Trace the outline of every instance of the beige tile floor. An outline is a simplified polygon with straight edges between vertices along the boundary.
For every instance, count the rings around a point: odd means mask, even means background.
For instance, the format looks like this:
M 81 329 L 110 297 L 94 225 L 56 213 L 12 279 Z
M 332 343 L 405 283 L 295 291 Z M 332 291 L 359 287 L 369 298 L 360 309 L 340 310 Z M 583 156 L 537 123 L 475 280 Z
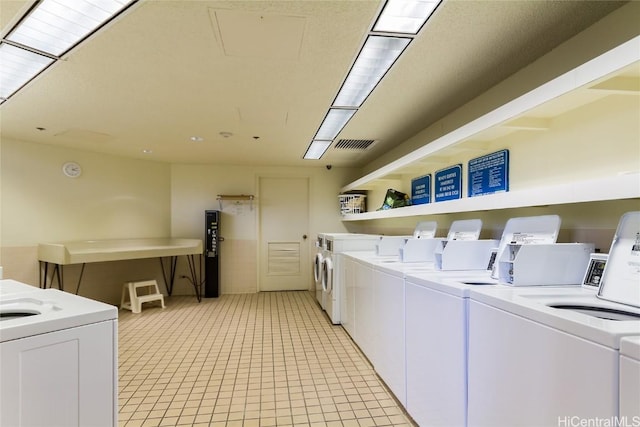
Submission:
M 230 295 L 224 295 L 216 299 L 205 299 L 200 303 L 193 297 L 173 297 L 167 299 L 165 309 L 146 303 L 139 315 L 121 309 L 119 320 L 119 427 L 151 426 L 414 426 L 375 373 L 371 365 L 343 329 L 330 323 L 308 291 Z

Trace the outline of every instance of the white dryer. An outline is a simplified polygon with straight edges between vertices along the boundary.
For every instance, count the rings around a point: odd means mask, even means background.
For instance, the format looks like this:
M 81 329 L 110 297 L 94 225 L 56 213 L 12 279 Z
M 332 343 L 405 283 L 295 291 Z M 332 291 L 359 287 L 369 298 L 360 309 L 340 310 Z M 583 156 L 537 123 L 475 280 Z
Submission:
M 111 427 L 117 424 L 117 308 L 112 306 L 54 289 L 44 290 L 25 285 L 24 292 L 19 292 L 16 282 L 0 280 L 0 287 L 3 291 L 0 303 L 0 390 L 0 425 L 27 427 L 47 425 L 81 426 L 86 425 Z
M 314 274 L 315 296 L 317 301 L 324 311 L 325 305 L 324 300 L 324 296 L 322 288 L 322 281 L 324 265 L 325 243 L 325 233 L 319 233 L 317 237 L 316 244 L 316 253 L 314 257 L 314 264 L 313 268 Z
M 341 286 L 345 279 L 344 262 L 342 254 L 345 252 L 358 251 L 371 251 L 375 249 L 375 245 L 381 236 L 374 235 L 343 233 L 337 234 L 325 234 L 326 249 L 324 262 L 323 283 L 323 289 L 325 309 L 330 319 L 333 324 L 340 324 L 340 302 Z

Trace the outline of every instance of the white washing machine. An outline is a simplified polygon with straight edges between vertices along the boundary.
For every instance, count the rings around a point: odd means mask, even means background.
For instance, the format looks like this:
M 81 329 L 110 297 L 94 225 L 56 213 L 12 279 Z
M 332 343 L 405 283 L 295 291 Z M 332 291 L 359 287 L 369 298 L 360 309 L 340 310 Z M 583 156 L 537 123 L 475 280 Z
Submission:
M 117 308 L 112 306 L 54 289 L 44 290 L 25 285 L 22 292 L 14 281 L 1 280 L 2 297 L 0 304 L 0 394 L 0 425 L 25 427 L 30 426 L 117 426 Z
M 490 290 L 472 289 L 469 307 L 468 407 L 468 426 L 531 426 L 568 424 L 573 416 L 582 419 L 610 419 L 618 415 L 619 340 L 624 336 L 640 334 L 640 309 L 624 308 L 619 304 L 599 301 L 601 308 L 635 313 L 638 317 L 633 320 L 607 320 L 577 312 L 550 307 L 543 300 L 548 297 L 548 302 L 570 301 L 592 306 L 594 297 L 582 294 L 576 288 L 572 297 L 568 289 L 556 288 L 534 289 L 530 288 Z
M 356 251 L 372 251 L 380 237 L 376 235 L 356 234 L 325 234 L 326 249 L 324 262 L 323 281 L 323 290 L 325 306 L 325 310 L 333 324 L 340 324 L 340 304 L 341 288 L 345 275 L 344 262 L 342 254 L 345 252 Z
M 364 279 L 358 278 L 355 292 L 354 339 L 372 363 L 376 371 L 399 401 L 406 407 L 405 323 L 405 304 L 409 303 L 405 298 L 405 281 L 409 274 L 420 272 L 434 274 L 435 248 L 448 239 L 478 239 L 482 222 L 478 220 L 454 221 L 451 226 L 447 239 L 439 238 L 435 238 L 436 222 L 421 222 L 415 230 L 422 230 L 418 237 L 400 237 L 402 245 L 396 246 L 398 238 L 380 238 L 375 255 L 370 252 L 348 253 L 354 259 L 358 259 L 370 266 L 369 272 L 364 272 Z M 392 242 L 393 250 L 379 252 L 385 245 L 385 241 Z
M 406 410 L 420 426 L 465 426 L 467 409 L 467 375 L 468 307 L 471 290 L 476 287 L 509 288 L 504 285 L 498 285 L 498 280 L 491 278 L 492 266 L 486 262 L 486 269 L 462 271 L 416 271 L 407 273 L 405 280 L 406 354 Z M 513 218 L 506 223 L 500 242 L 496 242 L 496 247 L 504 247 L 518 236 L 526 235 L 530 240 L 547 242 L 546 237 L 554 241 L 559 229 L 560 220 L 557 216 Z M 487 254 L 462 248 L 466 257 L 473 253 L 477 260 L 467 260 L 468 265 L 478 264 L 480 260 L 487 259 Z M 482 241 L 478 241 L 480 248 L 485 246 Z
M 413 263 L 393 262 L 382 260 L 372 263 L 371 282 L 368 289 L 364 289 L 365 284 L 361 283 L 360 290 L 356 295 L 357 303 L 355 317 L 356 331 L 355 340 L 371 361 L 376 371 L 396 397 L 401 404 L 406 407 L 406 384 L 405 307 L 407 303 L 405 296 L 405 282 L 407 275 L 417 272 L 433 272 L 433 262 L 417 262 Z M 366 304 L 367 300 L 373 300 L 373 306 L 369 310 Z M 373 295 L 363 297 L 364 291 Z M 359 302 L 362 298 L 366 301 L 363 305 Z
M 0 296 L 3 299 L 8 296 L 13 294 L 17 294 L 34 291 L 40 290 L 40 288 L 35 286 L 28 285 L 11 279 L 0 279 Z
M 635 420 L 636 424 L 640 423 L 640 336 L 622 338 L 620 346 L 620 367 L 619 384 L 620 390 L 619 403 L 619 415 L 621 419 L 626 419 L 629 425 Z
M 640 334 L 640 232 L 640 211 L 623 214 L 615 234 L 597 294 L 581 288 L 472 289 L 469 308 L 468 422 L 470 426 L 569 425 L 574 419 L 589 420 L 619 419 L 620 411 L 620 394 L 619 377 L 621 338 Z M 636 402 L 640 401 L 640 394 L 624 397 Z M 626 393 L 636 393 L 631 389 L 625 388 Z

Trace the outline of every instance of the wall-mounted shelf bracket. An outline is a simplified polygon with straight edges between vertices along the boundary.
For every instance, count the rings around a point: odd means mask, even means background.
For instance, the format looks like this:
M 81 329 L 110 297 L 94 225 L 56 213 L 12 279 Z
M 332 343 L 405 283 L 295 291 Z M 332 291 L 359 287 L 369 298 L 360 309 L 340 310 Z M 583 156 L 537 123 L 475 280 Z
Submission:
M 217 195 L 217 199 L 219 202 L 221 212 L 223 209 L 223 201 L 235 201 L 236 203 L 240 203 L 245 201 L 249 201 L 250 205 L 250 209 L 253 210 L 253 205 L 254 195 Z

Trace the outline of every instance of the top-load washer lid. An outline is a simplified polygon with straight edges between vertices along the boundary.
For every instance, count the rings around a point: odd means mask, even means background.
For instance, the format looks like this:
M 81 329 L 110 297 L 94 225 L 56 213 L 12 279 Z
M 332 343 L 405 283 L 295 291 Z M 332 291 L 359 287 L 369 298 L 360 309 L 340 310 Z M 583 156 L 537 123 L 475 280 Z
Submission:
M 447 237 L 447 241 L 458 240 L 478 240 L 481 232 L 482 226 L 482 220 L 478 219 L 473 219 L 469 220 L 461 220 L 453 221 L 450 227 Z
M 558 215 L 546 215 L 539 216 L 512 218 L 507 221 L 496 254 L 494 267 L 501 258 L 503 253 L 509 244 L 548 244 L 556 242 L 560 228 L 561 220 Z M 493 278 L 497 280 L 497 268 L 494 268 Z
M 437 230 L 437 221 L 422 221 L 418 222 L 414 230 L 413 235 L 414 238 L 434 238 Z
M 622 216 L 613 239 L 608 258 L 602 277 L 598 297 L 607 300 L 640 308 L 640 211 L 626 213 Z
M 381 236 L 378 241 L 375 245 L 376 255 L 379 256 L 393 256 L 399 259 L 400 253 L 400 249 L 404 244 L 407 239 L 414 238 L 411 236 Z
M 117 307 L 54 289 L 37 289 L 31 292 L 8 295 L 0 300 L 0 314 L 8 316 L 0 324 L 0 342 L 9 341 L 22 338 L 71 328 L 99 322 L 117 319 L 118 312 Z

